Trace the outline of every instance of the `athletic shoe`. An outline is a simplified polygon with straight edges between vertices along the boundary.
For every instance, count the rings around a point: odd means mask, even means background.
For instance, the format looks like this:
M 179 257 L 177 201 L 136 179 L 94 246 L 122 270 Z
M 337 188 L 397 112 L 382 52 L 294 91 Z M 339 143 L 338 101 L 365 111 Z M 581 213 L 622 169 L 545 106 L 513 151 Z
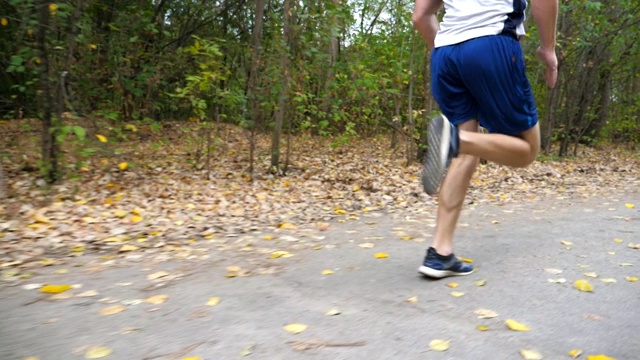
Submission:
M 418 270 L 421 274 L 435 278 L 442 278 L 450 276 L 458 276 L 471 274 L 473 271 L 473 266 L 469 264 L 464 263 L 458 259 L 452 254 L 445 256 L 439 255 L 433 247 L 430 247 L 427 251 L 423 264 Z
M 459 138 L 458 129 L 452 124 L 448 120 L 442 113 L 430 121 L 428 128 L 428 147 L 421 175 L 423 188 L 426 193 L 432 196 L 436 194 L 452 158 L 458 156 Z

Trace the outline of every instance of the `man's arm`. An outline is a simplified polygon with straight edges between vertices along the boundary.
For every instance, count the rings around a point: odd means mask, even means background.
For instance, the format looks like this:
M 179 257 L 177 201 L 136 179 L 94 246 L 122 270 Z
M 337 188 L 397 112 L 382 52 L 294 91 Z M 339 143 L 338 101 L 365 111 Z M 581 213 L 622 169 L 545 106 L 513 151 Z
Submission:
M 558 63 L 555 51 L 556 39 L 556 33 L 558 10 L 558 0 L 531 0 L 532 8 L 532 15 L 537 26 L 540 40 L 540 45 L 537 51 L 537 55 L 547 66 L 545 74 L 547 85 L 552 88 L 555 86 L 557 79 L 557 71 Z
M 416 28 L 430 48 L 434 48 L 434 40 L 439 27 L 438 21 L 436 15 L 442 4 L 442 0 L 416 0 L 415 2 L 413 14 L 412 18 L 415 29 Z

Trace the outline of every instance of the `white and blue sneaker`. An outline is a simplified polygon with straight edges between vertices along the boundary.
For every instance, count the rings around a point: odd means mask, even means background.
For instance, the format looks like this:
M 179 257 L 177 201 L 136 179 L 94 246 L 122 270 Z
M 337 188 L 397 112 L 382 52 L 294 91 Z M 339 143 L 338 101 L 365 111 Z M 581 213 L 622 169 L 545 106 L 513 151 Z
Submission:
M 422 265 L 418 270 L 421 274 L 434 278 L 443 278 L 453 276 L 469 275 L 474 271 L 473 266 L 465 263 L 461 261 L 452 254 L 445 256 L 438 254 L 434 248 L 430 247 L 427 252 Z
M 423 188 L 426 193 L 431 196 L 436 195 L 445 173 L 450 163 L 452 158 L 458 156 L 459 150 L 459 138 L 458 129 L 452 124 L 448 120 L 443 114 L 438 114 L 429 124 L 428 128 L 427 151 L 421 177 Z

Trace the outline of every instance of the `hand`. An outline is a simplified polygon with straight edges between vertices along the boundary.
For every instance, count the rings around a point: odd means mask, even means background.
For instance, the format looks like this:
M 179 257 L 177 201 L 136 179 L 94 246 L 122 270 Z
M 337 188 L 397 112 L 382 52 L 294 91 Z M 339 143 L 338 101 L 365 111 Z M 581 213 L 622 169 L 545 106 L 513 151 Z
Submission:
M 546 69 L 545 76 L 547 85 L 551 88 L 555 87 L 557 81 L 558 71 L 558 62 L 556 54 L 554 49 L 545 49 L 542 47 L 537 48 L 537 56 L 542 62 L 546 64 Z

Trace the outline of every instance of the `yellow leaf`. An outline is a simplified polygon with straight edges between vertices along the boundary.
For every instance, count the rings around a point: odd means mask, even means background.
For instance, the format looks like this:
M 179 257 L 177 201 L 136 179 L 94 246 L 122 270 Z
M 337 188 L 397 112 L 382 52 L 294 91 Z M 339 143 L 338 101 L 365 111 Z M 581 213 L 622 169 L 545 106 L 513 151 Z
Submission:
M 406 302 L 413 303 L 417 302 L 418 299 L 417 296 L 413 296 L 411 297 L 406 299 Z
M 136 246 L 134 245 L 124 244 L 119 250 L 119 252 L 125 252 L 134 251 L 140 249 Z
M 77 253 L 83 252 L 85 251 L 85 247 L 81 245 L 77 246 L 75 246 L 72 250 L 72 252 Z
M 361 189 L 360 186 L 355 185 L 353 188 L 353 191 L 356 192 L 360 190 Z
M 50 222 L 50 219 L 44 216 L 39 214 L 35 214 L 33 217 L 33 218 L 37 223 L 41 223 L 45 224 Z
M 631 203 L 627 203 L 626 202 L 625 207 L 629 209 L 633 209 L 635 206 L 635 205 Z
M 530 328 L 523 324 L 516 321 L 517 320 L 510 319 L 505 320 L 505 324 L 510 330 L 517 331 L 521 331 L 523 332 L 530 331 Z
M 570 351 L 569 350 L 569 354 L 573 359 L 577 359 L 582 353 L 582 350 L 578 349 L 574 349 Z
M 636 282 L 638 281 L 638 277 L 631 276 L 628 276 L 624 278 L 629 282 Z
M 118 166 L 118 167 L 121 171 L 125 171 L 128 167 L 128 163 L 126 162 L 121 162 Z
M 623 240 L 619 238 L 615 238 L 614 241 L 614 242 L 618 243 L 622 243 L 623 241 Z
M 573 243 L 565 240 L 562 240 L 561 243 L 562 245 L 567 246 L 571 246 L 572 244 Z
M 274 237 L 270 235 L 266 235 L 265 237 L 264 235 L 264 240 L 268 241 L 273 240 Z
M 291 257 L 294 255 L 286 251 L 273 251 L 275 252 L 271 253 L 270 258 L 274 259 L 277 258 L 286 258 Z
M 486 280 L 479 280 L 474 282 L 475 285 L 481 287 L 481 286 L 485 286 L 486 284 Z
M 202 358 L 198 357 L 185 357 L 187 358 L 182 358 L 182 360 L 202 360 Z
M 143 220 L 143 218 L 139 216 L 133 216 L 131 219 L 132 222 L 135 223 L 139 222 Z
M 68 284 L 63 284 L 61 285 L 47 285 L 43 286 L 40 290 L 41 293 L 56 294 L 61 293 L 68 290 L 72 288 L 72 286 Z
M 438 351 L 442 352 L 448 350 L 450 347 L 450 340 L 435 339 L 435 340 L 430 341 L 429 346 L 430 350 Z
M 609 357 L 605 355 L 601 354 L 597 355 L 589 355 L 587 356 L 587 360 L 616 360 L 615 358 Z
M 137 215 L 140 216 L 142 214 L 143 210 L 138 208 L 134 208 L 136 209 L 131 210 L 131 212 L 133 215 Z
M 282 222 L 284 223 L 280 223 L 278 227 L 282 229 L 293 230 L 298 228 L 296 226 L 292 224 L 287 222 Z
M 459 260 L 466 263 L 473 263 L 473 259 L 460 257 Z
M 210 297 L 206 304 L 208 306 L 215 306 L 219 304 L 221 300 L 221 298 L 219 297 Z
M 477 330 L 482 331 L 487 331 L 489 329 L 488 326 L 484 325 L 477 325 L 476 328 Z
M 620 263 L 620 266 L 624 266 L 626 267 L 633 266 L 633 263 L 630 263 L 626 262 L 624 263 Z
M 494 311 L 486 309 L 478 309 L 473 313 L 477 315 L 479 319 L 488 319 L 497 317 L 499 314 Z
M 95 359 L 104 358 L 112 354 L 112 350 L 109 348 L 102 346 L 94 346 L 90 348 L 89 348 L 85 354 L 85 359 Z
M 68 273 L 68 269 L 58 269 L 60 270 L 56 270 L 55 273 L 58 274 L 66 274 Z
M 54 3 L 53 3 L 49 5 L 49 9 L 51 12 L 55 12 L 58 9 L 58 5 Z
M 227 271 L 232 272 L 238 272 L 242 269 L 238 266 L 229 266 L 225 269 L 227 269 Z
M 373 243 L 362 243 L 358 245 L 359 247 L 367 249 L 372 248 L 375 246 Z
M 284 330 L 288 332 L 293 334 L 297 334 L 302 332 L 307 329 L 308 326 L 304 324 L 299 324 L 293 323 L 295 324 L 291 324 L 284 326 Z
M 450 294 L 454 297 L 460 297 L 465 295 L 465 293 L 464 292 L 456 291 L 452 291 Z
M 617 281 L 616 279 L 612 278 L 605 278 L 601 279 L 602 282 L 607 283 L 616 283 Z
M 167 295 L 156 295 L 145 299 L 145 301 L 146 303 L 158 305 L 163 304 L 167 300 L 169 296 Z
M 31 356 L 24 359 L 25 360 L 40 360 L 40 358 L 33 356 Z
M 126 309 L 124 306 L 120 305 L 115 305 L 102 309 L 99 313 L 99 314 L 104 316 L 116 314 L 126 310 Z
M 179 220 L 173 223 L 177 226 L 182 226 L 185 222 L 183 220 Z
M 194 204 L 190 203 L 185 206 L 185 207 L 190 210 L 193 210 L 197 207 Z
M 576 280 L 574 283 L 574 287 L 579 290 L 585 292 L 591 292 L 593 291 L 593 287 L 587 280 L 581 279 L 580 280 Z
M 47 258 L 40 260 L 40 264 L 43 266 L 50 266 L 55 264 L 56 263 L 55 261 L 51 259 L 45 259 Z
M 9 25 L 8 24 L 8 20 L 5 18 L 1 18 L 0 21 L 0 25 L 5 26 Z
M 456 288 L 460 285 L 458 283 L 452 282 L 450 283 L 448 283 L 447 286 L 451 288 Z
M 593 278 L 597 278 L 598 277 L 597 273 L 593 272 L 588 272 L 583 274 L 585 275 L 585 276 Z
M 106 137 L 102 135 L 98 134 L 96 134 L 96 137 L 100 142 L 105 143 L 108 141 Z
M 522 349 L 520 352 L 521 356 L 526 360 L 542 360 L 543 358 L 543 356 L 538 352 L 534 350 L 530 350 Z
M 389 255 L 385 253 L 375 253 L 374 256 L 377 260 L 378 259 L 388 258 Z
M 339 215 L 342 215 L 346 213 L 346 211 L 342 209 L 335 209 L 335 213 Z
M 115 210 L 114 213 L 115 216 L 119 218 L 123 218 L 127 216 L 128 214 L 128 212 L 123 210 Z
M 98 47 L 94 44 L 89 44 L 89 48 L 92 50 L 98 49 L 96 48 Z
M 137 132 L 138 131 L 136 126 L 133 124 L 125 124 L 124 128 L 125 130 L 133 132 Z
M 322 271 L 322 275 L 331 275 L 335 273 L 334 271 L 327 269 Z

